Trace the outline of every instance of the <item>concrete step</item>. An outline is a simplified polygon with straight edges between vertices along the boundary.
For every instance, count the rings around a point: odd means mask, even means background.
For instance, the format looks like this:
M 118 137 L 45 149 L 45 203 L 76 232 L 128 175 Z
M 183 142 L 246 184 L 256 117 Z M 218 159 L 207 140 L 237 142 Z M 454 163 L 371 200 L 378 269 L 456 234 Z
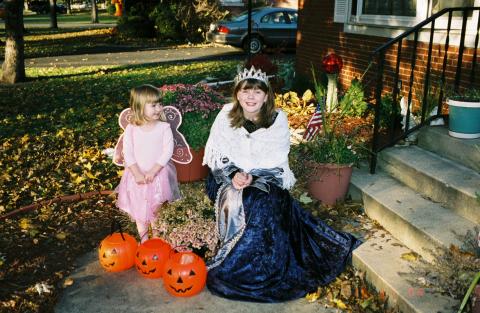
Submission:
M 416 279 L 415 273 L 412 272 L 412 268 L 418 268 L 416 261 L 408 261 L 401 256 L 412 252 L 404 246 L 389 234 L 384 231 L 378 231 L 353 252 L 353 265 L 366 273 L 366 279 L 373 284 L 378 291 L 384 291 L 388 297 L 389 305 L 393 308 L 397 308 L 404 313 L 443 313 L 456 312 L 459 306 L 459 301 L 445 296 L 434 293 L 429 289 L 413 285 L 411 281 Z
M 475 171 L 480 172 L 480 139 L 460 139 L 452 137 L 448 135 L 448 129 L 445 127 L 433 126 L 435 127 L 425 127 L 421 129 L 418 135 L 418 145 L 423 148 L 445 157 L 458 163 L 475 170 Z
M 393 177 L 419 193 L 444 206 L 454 211 L 458 214 L 472 221 L 477 224 L 480 224 L 480 203 L 477 199 L 476 192 L 480 192 L 480 174 L 471 169 L 439 156 L 433 153 L 415 146 L 397 146 L 385 150 L 380 153 L 378 163 L 381 168 Z
M 406 246 L 422 256 L 428 261 L 434 261 L 434 256 L 431 251 L 436 251 L 440 248 L 449 248 L 451 244 L 461 247 L 462 243 L 459 237 L 465 235 L 468 229 L 473 231 L 475 224 L 452 211 L 426 199 L 379 169 L 375 175 L 370 175 L 366 169 L 355 169 L 352 176 L 350 187 L 350 193 L 353 197 L 360 194 L 363 201 L 366 214 L 380 224 L 391 234 Z

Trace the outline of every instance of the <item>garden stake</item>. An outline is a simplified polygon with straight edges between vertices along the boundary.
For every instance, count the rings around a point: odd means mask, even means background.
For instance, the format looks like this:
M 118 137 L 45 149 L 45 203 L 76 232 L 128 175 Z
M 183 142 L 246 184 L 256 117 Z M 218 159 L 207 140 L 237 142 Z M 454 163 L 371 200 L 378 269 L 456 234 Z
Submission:
M 477 272 L 465 295 L 460 307 L 457 313 L 462 313 L 465 306 L 477 283 L 478 283 L 480 279 L 480 272 Z

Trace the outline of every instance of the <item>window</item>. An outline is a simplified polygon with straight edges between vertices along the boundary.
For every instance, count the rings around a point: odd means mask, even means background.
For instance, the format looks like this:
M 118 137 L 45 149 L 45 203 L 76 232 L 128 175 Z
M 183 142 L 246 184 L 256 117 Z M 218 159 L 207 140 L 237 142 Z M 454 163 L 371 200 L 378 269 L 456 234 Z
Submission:
M 362 4 L 362 10 L 363 14 L 376 15 L 383 15 L 406 16 L 416 16 L 416 0 L 399 1 L 397 0 L 364 0 Z
M 287 14 L 290 20 L 290 22 L 295 24 L 297 23 L 298 15 L 296 12 L 287 12 Z
M 344 23 L 344 30 L 347 32 L 392 38 L 399 35 L 409 28 L 416 25 L 430 16 L 447 7 L 469 7 L 480 6 L 480 0 L 335 0 L 335 12 L 334 21 Z M 478 18 L 478 10 L 474 13 L 470 12 L 468 16 L 467 29 L 467 39 L 473 47 L 474 35 L 472 35 L 476 30 Z M 442 42 L 445 36 L 444 31 L 447 27 L 447 16 L 437 19 L 435 26 L 437 30 L 435 33 L 434 41 Z M 462 12 L 455 12 L 453 15 L 451 29 L 455 32 L 450 35 L 455 37 L 462 24 Z M 424 32 L 420 32 L 420 41 L 428 41 L 425 36 L 426 34 L 428 38 L 428 29 Z M 451 44 L 454 44 L 455 40 L 452 36 Z
M 286 22 L 285 17 L 283 12 L 277 12 L 269 14 L 268 14 L 262 17 L 261 19 L 261 23 L 278 24 L 285 24 Z

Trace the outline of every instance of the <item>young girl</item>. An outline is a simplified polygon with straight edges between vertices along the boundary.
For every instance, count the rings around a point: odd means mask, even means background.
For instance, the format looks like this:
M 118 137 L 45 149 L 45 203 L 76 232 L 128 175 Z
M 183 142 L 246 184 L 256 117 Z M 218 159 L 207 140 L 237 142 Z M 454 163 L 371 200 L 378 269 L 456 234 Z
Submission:
M 129 214 L 136 222 L 139 235 L 142 243 L 148 239 L 148 229 L 151 225 L 155 236 L 155 228 L 152 224 L 155 220 L 157 211 L 164 202 L 170 202 L 180 198 L 180 194 L 176 174 L 176 170 L 171 160 L 174 144 L 171 128 L 167 122 L 160 101 L 160 91 L 152 85 L 143 85 L 130 90 L 130 107 L 133 114 L 129 124 L 125 129 L 123 140 L 123 149 L 125 170 L 117 190 L 118 194 L 117 207 Z
M 320 285 L 326 285 L 342 272 L 350 259 L 352 250 L 361 243 L 351 235 L 336 231 L 301 207 L 288 191 L 295 183 L 295 178 L 289 167 L 288 160 L 290 145 L 290 135 L 286 113 L 275 108 L 273 95 L 266 73 L 253 67 L 240 73 L 236 76 L 232 103 L 226 104 L 217 116 L 211 130 L 205 149 L 204 163 L 208 165 L 212 171 L 206 182 L 207 195 L 215 202 L 217 226 L 220 242 L 216 253 L 209 265 L 207 285 L 211 292 L 226 298 L 259 302 L 279 302 L 303 297 L 306 293 L 316 291 Z

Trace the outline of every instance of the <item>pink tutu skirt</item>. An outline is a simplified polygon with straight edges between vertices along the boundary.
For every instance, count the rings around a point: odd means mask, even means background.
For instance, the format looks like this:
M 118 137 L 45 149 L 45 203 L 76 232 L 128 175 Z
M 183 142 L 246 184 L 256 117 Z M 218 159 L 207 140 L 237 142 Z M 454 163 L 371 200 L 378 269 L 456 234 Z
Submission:
M 158 208 L 166 201 L 171 202 L 180 198 L 180 192 L 178 186 L 176 169 L 172 161 L 169 161 L 165 167 L 156 175 L 151 183 L 145 184 L 137 184 L 133 175 L 130 170 L 126 169 L 116 190 L 118 194 L 117 207 L 128 214 L 136 221 L 145 223 L 154 221 Z

